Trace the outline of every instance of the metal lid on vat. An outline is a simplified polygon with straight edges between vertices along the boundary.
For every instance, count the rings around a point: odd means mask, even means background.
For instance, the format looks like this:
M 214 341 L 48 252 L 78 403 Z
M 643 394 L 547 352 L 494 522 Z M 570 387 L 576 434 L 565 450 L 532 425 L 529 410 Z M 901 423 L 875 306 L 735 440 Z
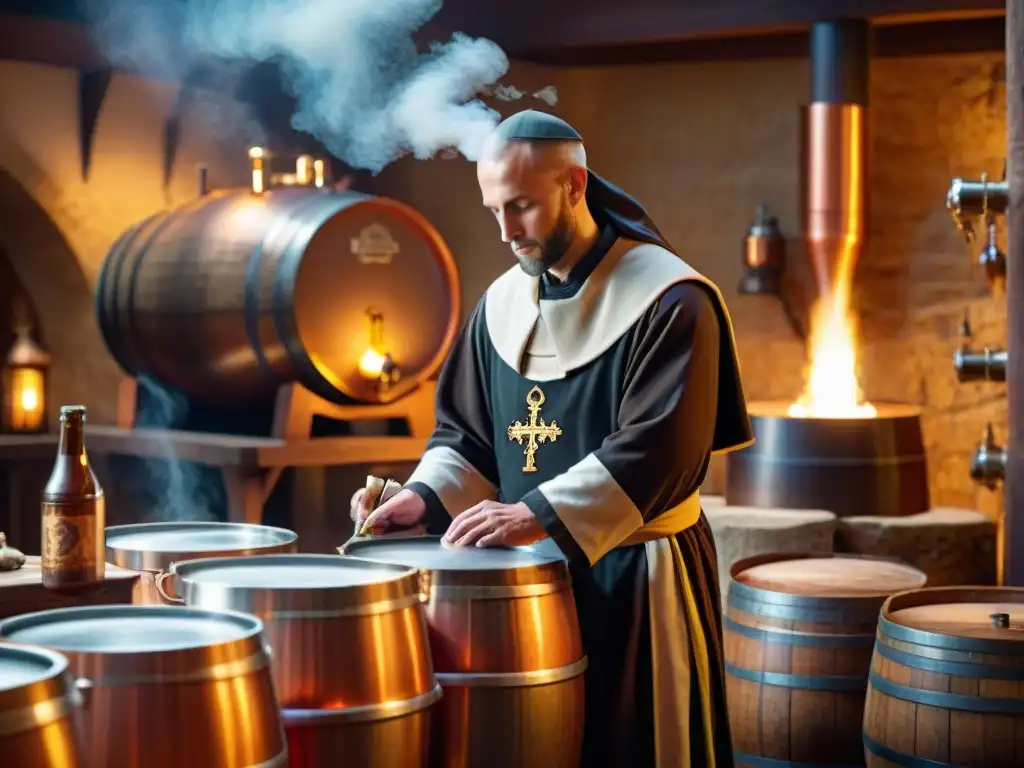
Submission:
M 106 560 L 114 565 L 134 570 L 165 571 L 172 562 L 200 557 L 223 555 L 240 555 L 273 551 L 288 551 L 294 549 L 298 537 L 295 532 L 282 528 L 260 525 L 220 522 L 191 522 L 183 521 L 112 526 L 106 529 Z
M 444 544 L 440 537 L 419 537 L 415 538 L 390 540 L 381 538 L 353 542 L 348 548 L 353 554 L 380 562 L 394 563 L 427 570 L 486 570 L 531 567 L 552 562 L 554 558 L 524 549 L 508 547 L 455 547 Z
M 56 609 L 21 615 L 0 621 L 0 638 L 18 643 L 40 645 L 63 652 L 112 655 L 143 654 L 151 655 L 212 647 L 260 636 L 264 626 L 258 617 L 233 612 L 198 610 L 173 606 L 137 605 L 108 605 Z
M 403 565 L 321 554 L 272 554 L 241 557 L 207 558 L 173 563 L 170 570 L 175 579 L 175 588 L 186 604 L 202 607 L 227 607 L 265 617 L 278 616 L 283 611 L 293 618 L 303 612 L 344 612 L 351 608 L 363 613 L 374 607 L 370 612 L 400 609 L 405 603 L 412 605 L 418 600 L 420 585 L 419 573 L 413 568 Z
M 21 688 L 42 681 L 54 678 L 64 673 L 68 666 L 67 659 L 56 652 L 43 648 L 0 644 L 0 692 Z
M 450 581 L 478 584 L 490 584 L 512 580 L 516 583 L 543 583 L 568 580 L 568 566 L 563 558 L 524 548 L 512 547 L 453 547 L 443 543 L 441 537 L 428 536 L 402 539 L 369 538 L 346 545 L 346 555 L 357 558 L 404 565 L 431 572 L 433 584 Z
M 411 574 L 413 569 L 405 566 L 341 558 L 336 555 L 304 554 L 273 555 L 203 559 L 175 563 L 172 569 L 178 579 L 237 588 L 285 590 L 294 589 L 327 589 L 364 586 L 402 578 Z

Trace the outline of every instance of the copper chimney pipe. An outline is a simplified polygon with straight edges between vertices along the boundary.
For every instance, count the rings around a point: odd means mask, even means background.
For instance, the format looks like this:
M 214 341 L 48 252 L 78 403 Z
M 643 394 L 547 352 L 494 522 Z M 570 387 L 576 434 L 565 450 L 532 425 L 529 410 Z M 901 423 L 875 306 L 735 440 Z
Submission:
M 868 102 L 868 77 L 870 24 L 860 19 L 815 23 L 810 31 L 811 102 L 803 108 L 802 189 L 805 238 L 820 296 L 829 294 L 836 285 L 849 285 L 866 235 L 866 113 Z

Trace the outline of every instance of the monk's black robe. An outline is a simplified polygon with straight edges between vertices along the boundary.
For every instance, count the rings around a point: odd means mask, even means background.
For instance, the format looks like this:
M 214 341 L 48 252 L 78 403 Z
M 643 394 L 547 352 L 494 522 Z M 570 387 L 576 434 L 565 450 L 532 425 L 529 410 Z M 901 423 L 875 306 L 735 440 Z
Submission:
M 486 498 L 526 503 L 569 562 L 588 667 L 586 682 L 585 766 L 733 766 L 724 687 L 719 589 L 714 541 L 697 496 L 712 453 L 742 447 L 750 437 L 728 316 L 717 289 L 661 244 L 622 237 L 622 230 L 606 219 L 598 242 L 563 283 L 526 276 L 516 265 L 493 283 L 475 309 L 442 370 L 437 389 L 437 425 L 423 458 L 406 486 L 425 498 L 431 525 L 446 529 L 451 518 Z M 549 426 L 551 433 L 533 451 L 522 427 Z

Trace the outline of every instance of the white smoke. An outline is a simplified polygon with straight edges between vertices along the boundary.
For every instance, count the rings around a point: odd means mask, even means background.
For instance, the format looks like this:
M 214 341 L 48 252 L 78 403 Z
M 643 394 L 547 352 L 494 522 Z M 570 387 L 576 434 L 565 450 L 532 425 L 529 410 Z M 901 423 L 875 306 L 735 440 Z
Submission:
M 508 69 L 508 57 L 495 43 L 457 33 L 447 42 L 434 44 L 426 51 L 418 50 L 412 35 L 440 11 L 441 0 L 191 0 L 182 5 L 169 0 L 133 0 L 92 8 L 93 28 L 109 59 L 181 79 L 198 63 L 215 59 L 248 65 L 271 60 L 280 65 L 287 88 L 298 101 L 292 125 L 314 136 L 334 155 L 351 166 L 377 172 L 404 153 L 425 159 L 452 148 L 473 161 L 485 137 L 501 117 L 478 97 L 482 93 L 495 94 L 495 86 Z M 521 98 L 524 94 L 513 86 L 497 86 L 498 99 Z M 557 97 L 550 85 L 533 96 L 549 104 Z

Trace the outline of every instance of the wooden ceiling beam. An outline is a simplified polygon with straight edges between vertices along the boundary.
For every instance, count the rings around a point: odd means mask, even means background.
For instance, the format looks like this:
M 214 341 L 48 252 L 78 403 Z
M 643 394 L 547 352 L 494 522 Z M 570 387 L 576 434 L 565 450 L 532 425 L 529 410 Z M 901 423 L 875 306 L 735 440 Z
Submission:
M 433 24 L 494 40 L 513 58 L 565 49 L 676 43 L 683 41 L 719 38 L 735 38 L 804 31 L 809 24 L 842 18 L 867 18 L 877 25 L 886 25 L 986 18 L 1005 14 L 1005 0 L 685 0 L 558 0 L 557 4 L 546 0 L 447 0 Z

